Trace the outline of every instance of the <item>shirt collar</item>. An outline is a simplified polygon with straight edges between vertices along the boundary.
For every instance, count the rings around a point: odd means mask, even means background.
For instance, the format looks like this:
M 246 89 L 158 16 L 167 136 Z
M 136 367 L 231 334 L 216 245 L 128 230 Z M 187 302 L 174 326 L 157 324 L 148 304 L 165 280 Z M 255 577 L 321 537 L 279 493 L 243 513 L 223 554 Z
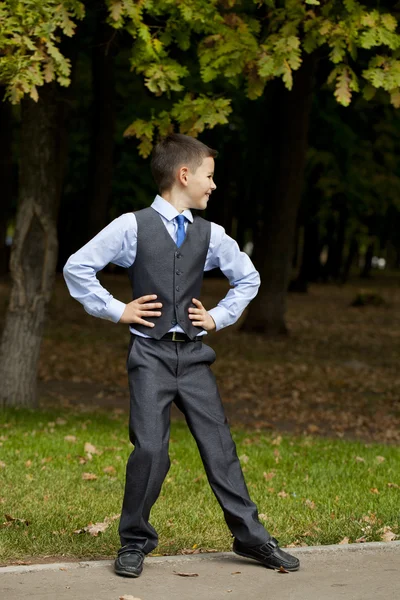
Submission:
M 192 212 L 188 208 L 181 213 L 170 203 L 163 198 L 159 195 L 157 195 L 154 200 L 151 206 L 154 209 L 165 218 L 169 221 L 173 220 L 177 215 L 181 214 L 185 216 L 192 224 L 193 218 Z

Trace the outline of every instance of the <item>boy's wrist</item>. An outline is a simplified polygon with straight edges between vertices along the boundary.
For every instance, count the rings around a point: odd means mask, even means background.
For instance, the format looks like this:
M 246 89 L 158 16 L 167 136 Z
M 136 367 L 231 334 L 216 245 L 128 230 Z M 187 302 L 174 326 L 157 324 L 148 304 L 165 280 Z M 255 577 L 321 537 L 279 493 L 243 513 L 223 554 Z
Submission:
M 107 304 L 107 319 L 115 323 L 119 322 L 126 308 L 126 304 L 114 298 Z
M 216 306 L 208 311 L 208 313 L 211 317 L 215 324 L 215 330 L 217 331 L 228 325 L 227 324 L 227 317 L 229 317 L 228 311 L 224 308 L 220 306 Z

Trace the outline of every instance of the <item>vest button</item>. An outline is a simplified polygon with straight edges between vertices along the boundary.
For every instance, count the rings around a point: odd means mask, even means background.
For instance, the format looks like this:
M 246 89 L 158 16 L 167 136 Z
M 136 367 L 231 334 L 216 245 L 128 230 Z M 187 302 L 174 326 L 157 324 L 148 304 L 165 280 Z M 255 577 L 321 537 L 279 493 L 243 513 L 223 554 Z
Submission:
M 176 270 L 176 275 L 180 275 L 181 273 L 181 271 L 180 270 Z
M 176 254 L 176 258 L 179 258 L 177 259 L 181 258 L 181 255 L 178 251 Z
M 179 291 L 180 288 L 178 287 L 180 286 L 176 286 L 176 291 Z
M 171 324 L 174 325 L 178 324 L 177 323 L 177 322 L 174 318 L 172 321 L 171 319 Z

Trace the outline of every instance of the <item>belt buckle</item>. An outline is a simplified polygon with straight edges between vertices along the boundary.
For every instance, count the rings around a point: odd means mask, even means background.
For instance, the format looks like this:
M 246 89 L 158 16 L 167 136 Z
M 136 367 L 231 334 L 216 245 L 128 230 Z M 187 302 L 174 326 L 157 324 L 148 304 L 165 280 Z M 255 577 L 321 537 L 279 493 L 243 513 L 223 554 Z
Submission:
M 172 333 L 172 341 L 178 341 L 176 338 L 176 333 L 178 332 L 174 331 Z

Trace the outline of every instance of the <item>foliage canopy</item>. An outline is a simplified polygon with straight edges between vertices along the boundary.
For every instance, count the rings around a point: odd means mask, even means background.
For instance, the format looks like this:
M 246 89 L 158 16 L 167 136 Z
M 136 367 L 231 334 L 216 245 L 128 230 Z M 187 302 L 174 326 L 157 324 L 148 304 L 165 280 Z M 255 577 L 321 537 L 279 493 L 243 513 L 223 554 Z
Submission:
M 368 100 L 380 89 L 387 93 L 394 107 L 400 107 L 400 37 L 396 14 L 376 8 L 372 10 L 356 0 L 335 1 L 303 0 L 123 0 L 106 0 L 109 23 L 117 30 L 125 30 L 132 38 L 131 70 L 143 77 L 145 86 L 156 95 L 169 94 L 172 99 L 171 111 L 164 110 L 147 120 L 135 120 L 126 130 L 125 135 L 135 135 L 140 141 L 139 150 L 143 156 L 149 155 L 155 133 L 163 135 L 173 128 L 173 121 L 177 122 L 181 131 L 195 136 L 206 128 L 225 123 L 231 111 L 230 98 L 194 92 L 188 84 L 189 68 L 185 55 L 189 49 L 196 49 L 200 77 L 204 84 L 222 81 L 237 88 L 243 86 L 248 97 L 254 99 L 263 95 L 266 83 L 280 77 L 289 91 L 293 84 L 293 72 L 300 68 L 304 53 L 317 52 L 333 64 L 327 82 L 333 89 L 336 100 L 345 107 L 349 105 L 355 92 L 360 92 Z M 77 0 L 7 0 L 0 3 L 0 81 L 7 86 L 7 97 L 15 104 L 26 94 L 38 100 L 38 87 L 53 80 L 64 86 L 69 84 L 71 63 L 59 48 L 62 35 L 72 36 L 80 19 L 85 15 L 84 3 Z

